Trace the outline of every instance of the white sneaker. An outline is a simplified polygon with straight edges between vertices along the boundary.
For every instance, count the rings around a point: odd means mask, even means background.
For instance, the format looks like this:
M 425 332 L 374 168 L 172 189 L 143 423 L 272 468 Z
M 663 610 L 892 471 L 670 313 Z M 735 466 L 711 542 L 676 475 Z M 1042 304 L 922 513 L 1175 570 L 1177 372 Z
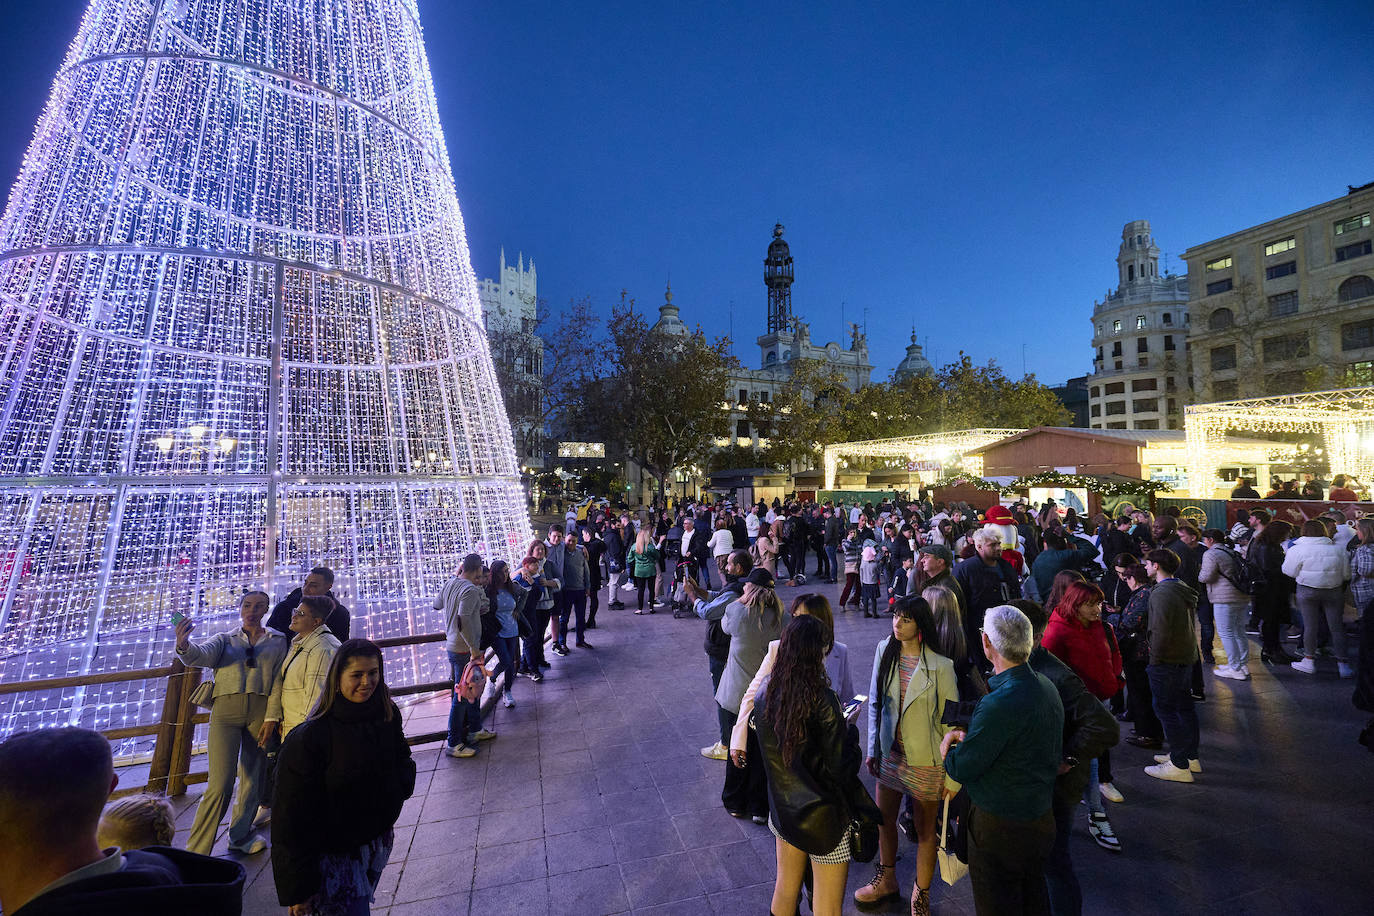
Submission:
M 709 759 L 720 760 L 727 760 L 729 755 L 728 750 L 721 742 L 717 741 L 712 745 L 701 749 L 701 755 Z
M 621 587 L 621 591 L 632 592 L 635 590 L 635 585 L 631 583 L 627 583 Z
M 1154 766 L 1145 767 L 1144 771 L 1147 775 L 1161 780 L 1191 783 L 1195 781 L 1193 775 L 1190 770 L 1176 767 L 1171 761 L 1166 758 L 1165 762 Z
M 511 708 L 516 705 L 510 690 L 504 690 L 503 693 L 502 700 L 504 707 Z
M 1316 674 L 1316 668 L 1315 661 L 1313 658 L 1304 656 L 1301 660 L 1294 662 L 1290 667 L 1294 670 L 1309 674 Z
M 1337 661 L 1339 677 L 1344 679 L 1354 677 L 1355 672 L 1352 666 L 1345 662 Z
M 1235 668 L 1228 665 L 1218 665 L 1214 667 L 1213 672 L 1216 677 L 1241 680 L 1245 680 L 1248 676 L 1243 669 Z
M 1191 773 L 1200 774 L 1202 771 L 1200 760 L 1195 757 L 1189 760 L 1188 768 Z M 1171 757 L 1167 754 L 1154 755 L 1155 762 L 1160 764 L 1171 763 Z
M 243 855 L 256 855 L 264 851 L 268 848 L 268 843 L 259 837 L 254 837 L 246 843 L 241 845 L 231 843 L 228 847 L 230 851 Z
M 1116 789 L 1112 783 L 1108 782 L 1104 782 L 1099 785 L 1101 795 L 1108 801 L 1115 803 L 1120 803 L 1124 801 L 1124 797 L 1120 791 Z
M 252 827 L 256 828 L 260 828 L 270 823 L 272 818 L 272 812 L 270 807 L 260 806 L 254 819 Z

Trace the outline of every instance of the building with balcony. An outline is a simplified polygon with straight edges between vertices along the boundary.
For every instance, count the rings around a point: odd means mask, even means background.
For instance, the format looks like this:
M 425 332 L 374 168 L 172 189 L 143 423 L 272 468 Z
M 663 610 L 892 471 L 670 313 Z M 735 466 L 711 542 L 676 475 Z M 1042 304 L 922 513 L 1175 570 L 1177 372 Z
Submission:
M 1189 341 L 1197 401 L 1208 402 L 1374 384 L 1374 226 L 1374 183 L 1351 189 L 1345 196 L 1191 247 L 1183 255 L 1189 269 L 1190 311 L 1194 319 Z
M 1158 272 L 1159 248 L 1154 242 L 1148 220 L 1135 220 L 1124 225 L 1118 256 L 1118 288 L 1108 291 L 1103 301 L 1093 303 L 1093 372 L 1088 379 L 1088 427 L 1095 429 L 1182 429 L 1182 407 L 1188 402 L 1188 363 L 1186 345 L 1189 323 L 1189 278 Z

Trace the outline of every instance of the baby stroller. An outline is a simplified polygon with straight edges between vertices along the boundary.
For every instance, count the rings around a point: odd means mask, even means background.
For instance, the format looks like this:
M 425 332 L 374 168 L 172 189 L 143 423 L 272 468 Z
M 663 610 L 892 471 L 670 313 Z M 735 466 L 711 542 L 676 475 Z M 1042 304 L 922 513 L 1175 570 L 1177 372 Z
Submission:
M 693 616 L 694 612 L 690 602 L 686 595 L 684 582 L 689 577 L 695 579 L 696 571 L 696 562 L 691 558 L 679 558 L 674 566 L 673 579 L 671 591 L 671 605 L 674 619 Z

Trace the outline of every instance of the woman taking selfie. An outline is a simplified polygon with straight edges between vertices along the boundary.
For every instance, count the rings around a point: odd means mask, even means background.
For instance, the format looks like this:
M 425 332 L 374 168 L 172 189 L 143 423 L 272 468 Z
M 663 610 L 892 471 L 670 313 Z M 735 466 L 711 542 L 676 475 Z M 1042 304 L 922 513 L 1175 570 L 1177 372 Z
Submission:
M 856 732 L 849 728 L 825 670 L 826 632 L 819 618 L 805 613 L 792 619 L 782 632 L 772 673 L 760 683 L 754 718 L 757 752 L 762 755 L 772 812 L 768 825 L 776 838 L 776 878 L 770 910 L 774 914 L 798 913 L 798 898 L 808 860 L 815 878 L 811 909 L 815 916 L 840 916 L 850 857 L 849 825 L 852 809 L 873 807 L 857 777 L 860 752 Z
M 384 683 L 380 648 L 368 640 L 351 639 L 334 655 L 320 701 L 305 722 L 289 733 L 280 750 L 274 808 L 272 864 L 279 902 L 294 916 L 366 916 L 393 844 L 393 827 L 415 786 L 416 770 L 402 727 L 401 716 Z
M 953 662 L 937 652 L 937 634 L 931 608 L 923 597 L 908 596 L 895 604 L 891 635 L 877 644 L 870 690 L 867 768 L 878 780 L 877 802 L 883 817 L 879 835 L 879 859 L 871 882 L 854 893 L 855 902 L 865 907 L 882 905 L 899 896 L 895 873 L 898 811 L 904 794 L 916 801 L 914 812 L 918 838 L 916 882 L 911 897 L 912 916 L 929 916 L 929 891 L 936 864 L 936 819 L 946 781 L 939 744 L 952 727 L 941 723 L 945 701 L 958 701 L 959 695 Z

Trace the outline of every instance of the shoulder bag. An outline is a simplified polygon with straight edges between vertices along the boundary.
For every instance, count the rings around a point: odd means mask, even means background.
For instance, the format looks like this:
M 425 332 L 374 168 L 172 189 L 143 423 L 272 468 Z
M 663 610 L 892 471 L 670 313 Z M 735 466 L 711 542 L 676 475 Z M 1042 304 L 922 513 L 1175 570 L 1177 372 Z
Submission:
M 954 885 L 968 873 L 969 866 L 953 851 L 955 826 L 950 819 L 950 808 L 951 800 L 948 796 L 944 801 L 942 820 L 937 851 L 937 861 L 940 875 L 945 884 Z
M 213 675 L 207 680 L 202 680 L 192 691 L 189 700 L 193 706 L 209 711 L 213 707 L 215 682 Z M 226 646 L 222 644 L 220 653 L 215 664 L 211 670 L 217 669 L 223 660 Z

